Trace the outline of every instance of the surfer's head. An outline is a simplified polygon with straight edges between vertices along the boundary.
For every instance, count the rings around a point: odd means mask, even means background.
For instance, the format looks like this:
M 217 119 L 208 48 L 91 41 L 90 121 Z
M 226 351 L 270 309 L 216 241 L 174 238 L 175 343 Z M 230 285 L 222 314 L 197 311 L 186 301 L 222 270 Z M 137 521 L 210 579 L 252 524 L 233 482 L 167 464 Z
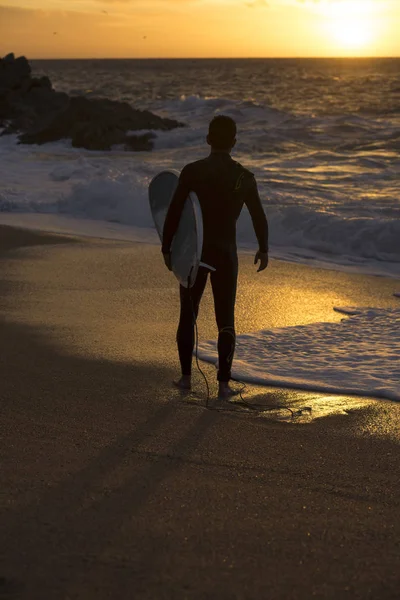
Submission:
M 218 115 L 211 120 L 209 127 L 209 132 L 207 138 L 207 143 L 211 146 L 212 150 L 230 152 L 236 143 L 236 136 L 237 130 L 235 121 L 228 116 Z

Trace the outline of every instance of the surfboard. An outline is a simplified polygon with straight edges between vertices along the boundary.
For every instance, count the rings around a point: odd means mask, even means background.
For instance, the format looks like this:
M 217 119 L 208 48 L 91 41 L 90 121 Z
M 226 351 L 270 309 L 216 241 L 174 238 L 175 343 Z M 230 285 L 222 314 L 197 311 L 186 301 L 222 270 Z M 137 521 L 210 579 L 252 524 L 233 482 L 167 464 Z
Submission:
M 171 259 L 173 272 L 181 285 L 186 288 L 192 288 L 195 282 L 200 264 L 203 245 L 203 226 L 202 213 L 199 201 L 195 193 L 191 191 L 184 206 L 178 228 L 171 247 Z M 153 178 L 149 186 L 149 199 L 150 207 L 157 232 L 162 242 L 163 228 L 169 207 L 178 184 L 179 174 L 175 171 L 163 171 Z

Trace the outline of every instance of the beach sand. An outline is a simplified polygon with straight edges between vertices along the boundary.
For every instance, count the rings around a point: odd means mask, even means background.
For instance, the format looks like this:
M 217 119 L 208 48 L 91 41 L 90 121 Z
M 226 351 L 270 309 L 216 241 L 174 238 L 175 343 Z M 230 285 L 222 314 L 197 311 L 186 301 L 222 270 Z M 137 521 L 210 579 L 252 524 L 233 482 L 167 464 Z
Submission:
M 182 397 L 170 384 L 179 371 L 174 340 L 179 303 L 175 281 L 162 264 L 159 249 L 148 245 L 75 238 L 29 232 L 2 226 L 0 230 L 1 423 L 0 556 L 0 598 L 101 600 L 106 599 L 306 599 L 311 598 L 398 599 L 400 586 L 400 404 L 371 399 L 268 388 L 249 388 L 245 396 L 250 402 L 312 408 L 312 414 L 292 421 L 285 411 L 270 411 L 261 416 L 240 410 L 222 411 L 204 409 L 205 387 L 201 376 L 195 372 L 194 395 Z M 398 281 L 350 274 L 273 261 L 265 273 L 256 275 L 251 255 L 242 255 L 237 310 L 237 333 L 272 327 L 341 319 L 332 306 L 398 306 Z M 208 289 L 201 308 L 199 331 L 202 340 L 216 337 L 211 297 Z M 214 396 L 216 391 L 214 366 L 203 365 Z

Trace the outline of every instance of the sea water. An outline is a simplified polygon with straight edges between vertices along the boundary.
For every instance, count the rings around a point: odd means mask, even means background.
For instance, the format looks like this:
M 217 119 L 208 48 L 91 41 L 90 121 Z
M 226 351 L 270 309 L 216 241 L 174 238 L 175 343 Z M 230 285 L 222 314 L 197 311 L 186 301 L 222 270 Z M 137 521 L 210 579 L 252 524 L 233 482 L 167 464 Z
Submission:
M 366 308 L 342 307 L 335 310 L 348 316 L 338 323 L 320 323 L 267 330 L 238 336 L 232 377 L 239 380 L 265 385 L 313 390 L 323 392 L 364 395 L 400 401 L 400 308 Z M 217 362 L 216 341 L 200 342 L 198 357 L 213 364 Z
M 137 108 L 148 109 L 162 116 L 176 118 L 188 126 L 167 132 L 157 132 L 154 152 L 124 152 L 118 147 L 109 152 L 92 152 L 72 148 L 68 140 L 42 146 L 18 146 L 15 136 L 0 137 L 0 209 L 4 220 L 17 213 L 20 222 L 22 213 L 45 214 L 50 225 L 49 215 L 65 217 L 58 223 L 68 223 L 68 229 L 92 232 L 90 220 L 109 231 L 109 223 L 124 225 L 122 237 L 156 240 L 147 199 L 147 189 L 150 179 L 163 168 L 181 169 L 185 163 L 207 155 L 206 136 L 209 120 L 220 113 L 232 116 L 238 123 L 238 143 L 233 156 L 256 174 L 263 203 L 270 222 L 272 255 L 301 262 L 310 262 L 400 277 L 400 59 L 326 59 L 276 60 L 254 60 L 94 60 L 32 61 L 34 75 L 49 75 L 56 90 L 93 97 L 105 97 L 129 102 Z M 255 238 L 248 212 L 244 210 L 238 224 L 238 241 L 241 248 L 255 248 Z M 26 222 L 35 223 L 31 216 Z
M 400 59 L 246 59 L 240 60 L 93 60 L 33 61 L 33 75 L 49 75 L 56 90 L 93 97 L 104 97 L 122 101 L 183 122 L 187 127 L 157 133 L 153 152 L 125 152 L 117 146 L 111 152 L 94 152 L 72 148 L 69 140 L 40 146 L 18 146 L 16 136 L 0 137 L 0 222 L 74 233 L 158 243 L 148 205 L 147 190 L 151 178 L 162 169 L 180 169 L 188 162 L 208 155 L 205 139 L 209 121 L 218 114 L 231 115 L 238 123 L 238 141 L 233 157 L 255 173 L 270 227 L 271 256 L 309 264 L 400 278 Z M 236 372 L 247 380 L 339 391 L 370 393 L 399 400 L 399 312 L 373 308 L 356 312 L 340 326 L 327 324 L 262 332 L 238 340 Z M 257 248 L 249 214 L 244 209 L 237 228 L 239 247 L 243 250 Z M 202 358 L 214 360 L 213 345 L 208 342 L 201 347 Z M 374 355 L 376 364 L 363 358 Z M 370 336 L 380 343 L 370 346 Z

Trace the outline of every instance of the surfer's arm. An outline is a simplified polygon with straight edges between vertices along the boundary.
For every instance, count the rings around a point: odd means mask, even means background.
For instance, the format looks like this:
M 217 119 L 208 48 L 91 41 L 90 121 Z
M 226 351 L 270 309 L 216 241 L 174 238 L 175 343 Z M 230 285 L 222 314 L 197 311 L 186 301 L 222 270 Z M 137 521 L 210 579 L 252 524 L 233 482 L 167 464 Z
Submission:
M 185 202 L 189 194 L 190 190 L 187 180 L 187 175 L 186 168 L 184 168 L 180 176 L 177 188 L 175 192 L 172 200 L 164 223 L 162 249 L 163 254 L 167 254 L 171 252 L 171 247 L 174 236 L 178 228 Z
M 249 211 L 259 246 L 259 252 L 263 254 L 268 252 L 268 246 L 269 230 L 267 218 L 262 205 L 258 190 L 256 181 L 254 177 L 249 177 L 244 185 L 244 193 L 245 191 L 244 201 Z

